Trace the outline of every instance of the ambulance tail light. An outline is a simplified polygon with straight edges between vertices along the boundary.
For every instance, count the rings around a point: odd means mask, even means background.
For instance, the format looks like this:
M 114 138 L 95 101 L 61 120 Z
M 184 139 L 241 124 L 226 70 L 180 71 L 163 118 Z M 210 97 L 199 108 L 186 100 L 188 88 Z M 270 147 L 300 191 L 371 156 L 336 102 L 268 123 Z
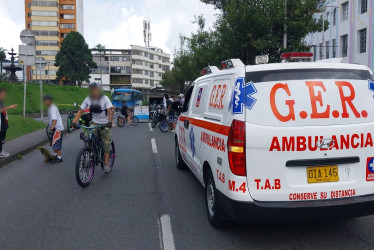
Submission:
M 229 160 L 230 168 L 233 174 L 240 176 L 246 176 L 246 165 L 245 142 L 245 123 L 237 120 L 233 120 L 229 133 L 227 147 L 228 145 L 228 156 Z

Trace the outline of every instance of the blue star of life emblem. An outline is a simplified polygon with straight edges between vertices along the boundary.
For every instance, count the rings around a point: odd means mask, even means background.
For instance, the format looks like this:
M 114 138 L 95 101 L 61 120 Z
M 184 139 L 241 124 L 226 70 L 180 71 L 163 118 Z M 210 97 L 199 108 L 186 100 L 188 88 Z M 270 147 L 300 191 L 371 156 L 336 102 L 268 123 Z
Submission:
M 238 78 L 236 81 L 234 89 L 234 93 L 232 103 L 232 113 L 235 114 L 242 114 L 244 110 L 244 106 L 245 107 L 250 110 L 252 109 L 257 100 L 253 97 L 252 96 L 252 95 L 257 93 L 257 90 L 254 85 L 253 82 L 245 83 L 245 78 Z
M 195 153 L 195 135 L 194 137 L 193 127 L 191 126 L 189 137 L 190 137 L 190 145 L 192 153 L 192 157 L 194 157 Z
M 374 80 L 368 80 L 368 84 L 369 90 L 373 91 L 374 93 Z

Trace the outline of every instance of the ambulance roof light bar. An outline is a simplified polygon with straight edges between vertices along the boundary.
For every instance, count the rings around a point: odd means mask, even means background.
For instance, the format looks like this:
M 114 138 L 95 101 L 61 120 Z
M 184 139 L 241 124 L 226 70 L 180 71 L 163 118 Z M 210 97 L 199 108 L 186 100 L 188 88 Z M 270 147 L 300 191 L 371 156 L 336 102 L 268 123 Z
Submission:
M 239 67 L 243 67 L 245 66 L 243 62 L 239 59 L 230 59 L 228 60 L 222 61 L 221 64 L 221 68 L 223 69 L 227 69 Z
M 205 68 L 200 72 L 202 76 L 205 75 L 213 73 L 219 72 L 219 69 L 215 66 L 209 66 Z
M 309 62 L 313 61 L 313 56 L 314 54 L 310 52 L 287 52 L 281 54 L 281 58 L 283 61 L 284 62 Z

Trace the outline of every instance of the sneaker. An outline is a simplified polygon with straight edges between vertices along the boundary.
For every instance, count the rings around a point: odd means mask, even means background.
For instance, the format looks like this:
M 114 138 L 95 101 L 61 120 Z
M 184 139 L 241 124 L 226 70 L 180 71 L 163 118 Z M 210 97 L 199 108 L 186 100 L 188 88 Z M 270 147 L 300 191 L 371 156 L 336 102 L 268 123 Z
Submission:
M 4 151 L 0 153 L 0 158 L 6 158 L 10 156 L 10 154 Z
M 104 165 L 104 168 L 103 169 L 105 173 L 109 173 L 111 170 L 110 166 L 108 165 Z
M 60 159 L 56 157 L 54 161 L 54 163 L 62 163 L 63 161 L 63 160 L 61 157 Z

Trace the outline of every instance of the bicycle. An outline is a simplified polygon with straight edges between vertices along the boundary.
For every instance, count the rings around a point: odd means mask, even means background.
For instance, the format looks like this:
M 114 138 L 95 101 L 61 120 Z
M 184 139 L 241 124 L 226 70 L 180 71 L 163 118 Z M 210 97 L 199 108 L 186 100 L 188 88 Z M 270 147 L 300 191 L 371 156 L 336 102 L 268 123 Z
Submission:
M 168 115 L 166 118 L 167 119 L 162 120 L 160 123 L 159 127 L 161 131 L 165 133 L 169 131 L 169 130 L 173 130 L 173 122 L 174 124 L 177 120 L 177 118 L 173 117 L 175 118 L 170 119 Z
M 96 125 L 98 126 L 88 127 L 84 126 L 83 129 L 87 132 L 81 132 L 80 137 L 84 142 L 84 147 L 80 151 L 77 157 L 76 162 L 75 171 L 76 179 L 79 185 L 84 188 L 90 185 L 91 181 L 92 182 L 96 166 L 100 164 L 103 170 L 104 164 L 104 155 L 103 146 L 102 142 L 100 138 L 100 131 L 98 137 L 93 133 L 94 129 L 104 129 L 104 125 Z M 115 146 L 112 140 L 110 155 L 109 164 L 109 168 L 113 168 L 116 156 L 115 151 Z
M 69 133 L 73 133 L 71 132 L 74 131 L 74 130 L 72 126 L 73 122 L 78 111 L 79 110 L 71 110 L 68 112 L 67 123 L 67 130 Z M 80 117 L 79 121 L 79 125 L 89 126 L 89 125 L 92 119 L 91 116 L 90 112 L 89 114 L 89 109 L 88 109 L 86 110 L 85 110 L 83 115 Z
M 117 118 L 117 125 L 120 127 L 124 127 L 128 121 L 126 118 L 118 113 Z M 137 126 L 139 122 L 139 118 L 135 116 L 134 115 L 132 111 L 129 115 L 131 123 L 133 126 Z

